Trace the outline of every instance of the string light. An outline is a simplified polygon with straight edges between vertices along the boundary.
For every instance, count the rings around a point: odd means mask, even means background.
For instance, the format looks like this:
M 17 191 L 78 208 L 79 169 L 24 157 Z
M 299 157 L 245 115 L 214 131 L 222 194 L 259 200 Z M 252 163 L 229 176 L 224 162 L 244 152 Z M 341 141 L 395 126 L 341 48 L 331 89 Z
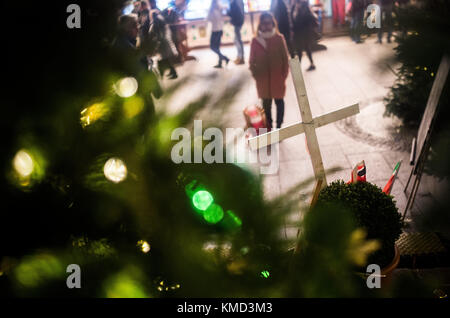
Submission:
M 34 169 L 34 162 L 32 158 L 29 153 L 24 150 L 19 150 L 21 151 L 18 151 L 13 160 L 13 165 L 16 172 L 22 177 L 27 177 L 31 175 Z
M 80 112 L 81 118 L 80 116 L 80 121 L 83 128 L 90 125 L 100 119 L 104 117 L 109 111 L 109 110 L 105 103 L 96 103 L 84 109 Z
M 126 98 L 133 96 L 137 91 L 138 87 L 138 83 L 136 79 L 132 77 L 127 77 L 119 80 L 118 80 L 114 86 L 114 89 L 117 95 L 121 97 Z
M 127 118 L 132 118 L 141 113 L 144 108 L 144 103 L 143 99 L 137 96 L 134 97 L 126 100 L 125 100 L 123 105 L 123 109 L 124 113 Z
M 242 220 L 231 211 L 229 210 L 228 209 L 227 213 L 235 223 L 236 225 L 240 227 L 242 224 Z
M 221 221 L 222 220 L 224 215 L 223 210 L 219 205 L 215 204 L 211 204 L 206 210 L 203 215 L 204 219 L 209 223 L 215 224 Z
M 196 208 L 201 211 L 205 211 L 212 204 L 214 200 L 212 194 L 205 190 L 200 190 L 195 193 L 192 198 L 192 202 L 195 207 Z
M 267 279 L 268 278 L 270 277 L 270 272 L 266 270 L 265 270 L 261 272 L 261 276 Z
M 151 248 L 150 244 L 147 241 L 141 240 L 139 241 L 138 241 L 137 245 L 140 246 L 141 249 L 143 253 L 147 253 L 149 252 Z
M 117 183 L 118 183 L 126 179 L 127 175 L 127 168 L 123 161 L 121 159 L 117 158 L 111 158 L 105 163 L 104 168 L 104 174 L 107 179 L 112 182 Z

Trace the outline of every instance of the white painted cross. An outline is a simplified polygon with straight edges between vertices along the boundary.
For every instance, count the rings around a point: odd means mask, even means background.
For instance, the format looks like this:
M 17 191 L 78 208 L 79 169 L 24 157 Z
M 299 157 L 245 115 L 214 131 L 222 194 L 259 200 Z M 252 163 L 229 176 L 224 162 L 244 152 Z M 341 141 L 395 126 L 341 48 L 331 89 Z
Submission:
M 292 75 L 298 103 L 303 122 L 298 123 L 260 135 L 249 140 L 250 149 L 254 150 L 259 149 L 299 134 L 305 133 L 307 145 L 310 155 L 316 180 L 323 179 L 322 186 L 324 188 L 327 184 L 322 158 L 315 129 L 328 124 L 359 113 L 359 105 L 358 103 L 330 113 L 314 118 L 312 116 L 300 64 L 297 56 L 289 61 L 291 73 Z

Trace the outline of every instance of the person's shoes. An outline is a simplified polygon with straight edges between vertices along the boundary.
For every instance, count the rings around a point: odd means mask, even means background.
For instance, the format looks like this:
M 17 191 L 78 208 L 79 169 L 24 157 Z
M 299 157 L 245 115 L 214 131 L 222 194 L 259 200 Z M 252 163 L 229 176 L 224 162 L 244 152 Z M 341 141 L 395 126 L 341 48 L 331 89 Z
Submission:
M 245 62 L 243 58 L 238 58 L 233 62 L 237 65 L 241 65 L 246 63 Z
M 215 68 L 222 68 L 222 65 L 220 64 L 218 64 L 213 67 Z
M 387 43 L 391 43 L 391 39 L 389 37 L 387 40 Z
M 375 42 L 378 44 L 382 44 L 382 40 L 380 39 L 379 39 Z
M 311 71 L 316 69 L 315 65 L 310 65 L 310 66 L 307 70 L 307 71 Z
M 224 57 L 226 65 L 228 65 L 228 64 L 230 60 L 228 57 Z
M 356 42 L 354 43 L 359 44 L 363 43 L 363 41 L 359 39 L 359 40 L 354 41 Z

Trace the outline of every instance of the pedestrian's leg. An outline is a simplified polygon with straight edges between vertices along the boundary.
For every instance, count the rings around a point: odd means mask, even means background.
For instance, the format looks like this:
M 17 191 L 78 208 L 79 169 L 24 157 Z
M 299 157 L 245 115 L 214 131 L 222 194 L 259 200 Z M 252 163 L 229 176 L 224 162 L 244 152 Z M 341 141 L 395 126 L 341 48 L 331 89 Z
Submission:
M 385 23 L 387 31 L 387 42 L 390 43 L 391 41 L 393 24 L 392 11 L 392 5 L 391 5 L 387 7 L 385 13 Z
M 352 41 L 356 42 L 355 37 L 355 23 L 356 21 L 355 16 L 352 16 L 351 22 L 350 25 L 350 34 Z
M 272 112 L 271 114 L 272 99 L 263 99 L 262 102 L 266 117 L 267 121 L 268 128 L 271 129 L 272 127 Z
M 242 62 L 244 59 L 244 53 L 243 44 L 241 36 L 241 26 L 236 26 L 234 27 L 235 35 L 235 39 L 234 39 L 237 50 L 237 56 Z
M 303 53 L 303 44 L 301 40 L 299 42 L 298 38 L 297 41 L 293 50 L 294 56 L 297 55 L 299 59 L 300 63 L 301 62 Z
M 219 32 L 212 32 L 211 34 L 210 43 L 210 47 L 212 51 L 216 53 L 219 57 L 219 61 L 217 65 L 215 66 L 221 67 L 221 59 L 219 47 L 220 45 L 220 36 Z
M 385 18 L 383 18 L 385 12 L 383 7 L 381 7 L 380 12 L 380 27 L 378 31 L 378 43 L 382 43 L 382 38 L 383 30 L 385 22 Z
M 362 11 L 355 13 L 355 35 L 355 42 L 357 43 L 361 43 L 362 24 L 364 12 Z
M 310 46 L 308 45 L 305 50 L 306 50 L 306 53 L 309 59 L 311 65 L 313 66 L 314 64 L 312 56 L 312 52 Z
M 283 123 L 284 116 L 284 112 L 285 108 L 284 105 L 284 100 L 282 99 L 275 99 L 275 103 L 277 107 L 277 129 L 281 128 L 282 123 Z
M 228 57 L 227 57 L 221 53 L 220 48 L 221 44 L 221 40 L 223 33 L 223 31 L 219 31 L 218 33 L 219 33 L 217 43 L 218 52 L 220 59 L 219 65 L 220 64 L 221 66 L 222 60 L 225 60 L 227 65 L 229 61 Z

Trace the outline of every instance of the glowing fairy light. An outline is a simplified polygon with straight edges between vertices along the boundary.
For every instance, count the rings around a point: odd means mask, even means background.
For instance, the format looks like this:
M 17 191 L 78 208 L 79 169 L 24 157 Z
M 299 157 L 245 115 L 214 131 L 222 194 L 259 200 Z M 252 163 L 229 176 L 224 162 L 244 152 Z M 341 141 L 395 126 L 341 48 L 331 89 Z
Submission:
M 150 244 L 147 241 L 141 240 L 139 241 L 138 241 L 137 245 L 140 246 L 141 249 L 143 253 L 147 253 L 149 252 L 151 248 Z
M 118 80 L 114 86 L 114 89 L 117 95 L 121 97 L 126 98 L 133 96 L 137 91 L 138 87 L 138 83 L 136 79 L 132 77 L 127 77 L 119 80 Z
M 109 111 L 108 107 L 103 103 L 95 103 L 88 107 L 83 109 L 80 114 L 80 121 L 83 128 L 90 125 L 100 119 L 104 117 Z
M 242 220 L 236 215 L 231 211 L 229 210 L 228 209 L 227 213 L 236 225 L 239 227 L 242 225 Z
M 118 183 L 126 179 L 127 175 L 127 168 L 126 166 L 122 160 L 117 158 L 111 158 L 105 163 L 104 168 L 104 174 L 107 179 L 112 182 L 117 183 Z
M 128 99 L 125 100 L 123 104 L 123 109 L 124 113 L 127 118 L 132 118 L 141 113 L 144 108 L 144 101 L 141 97 L 136 96 L 135 97 Z
M 215 204 L 210 204 L 208 208 L 205 211 L 203 215 L 204 219 L 209 223 L 215 224 L 219 222 L 223 219 L 224 215 L 223 210 L 219 205 Z
M 30 176 L 34 169 L 34 162 L 31 156 L 24 150 L 20 150 L 15 156 L 13 160 L 13 165 L 16 172 L 22 177 L 26 177 Z
M 261 275 L 262 277 L 267 279 L 268 278 L 270 277 L 270 272 L 266 270 L 263 270 L 261 273 Z
M 144 242 L 142 246 L 142 250 L 145 254 L 146 253 L 150 251 L 150 245 L 146 242 Z
M 214 200 L 212 195 L 207 191 L 203 190 L 199 191 L 198 191 L 193 195 L 192 200 L 192 202 L 195 207 L 196 208 L 201 211 L 205 211 L 212 204 L 213 200 Z

